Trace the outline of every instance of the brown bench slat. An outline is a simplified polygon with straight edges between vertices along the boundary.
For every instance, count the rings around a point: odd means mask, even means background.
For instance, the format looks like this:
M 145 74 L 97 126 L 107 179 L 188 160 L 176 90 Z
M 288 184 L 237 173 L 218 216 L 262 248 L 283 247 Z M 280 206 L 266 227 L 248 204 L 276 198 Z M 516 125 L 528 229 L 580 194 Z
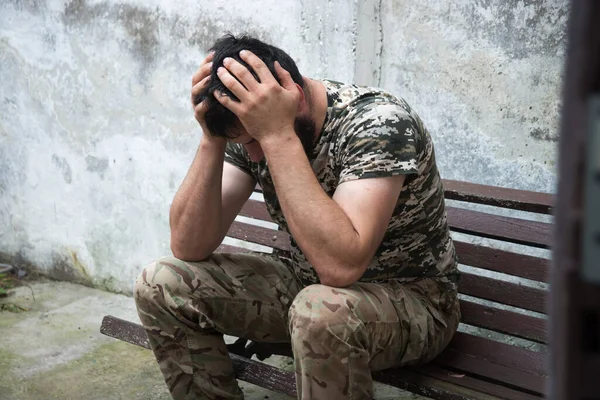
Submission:
M 282 370 L 264 363 L 252 360 L 230 353 L 234 368 L 236 378 L 268 389 L 279 393 L 283 393 L 293 397 L 297 397 L 297 395 L 294 372 Z
M 495 341 L 490 339 L 461 332 L 457 332 L 454 336 L 449 346 L 457 351 L 509 367 L 545 377 L 547 374 L 547 368 L 548 356 L 546 353 L 529 350 L 508 344 Z
M 526 220 L 517 218 L 501 216 L 477 211 L 451 207 L 447 207 L 447 212 L 449 224 L 453 231 L 499 240 L 541 248 L 550 248 L 552 237 L 552 224 Z
M 234 221 L 231 226 L 227 234 L 227 236 L 246 241 L 284 250 L 289 251 L 290 247 L 289 242 L 289 235 L 283 231 L 279 231 L 263 227 L 247 224 L 238 221 Z
M 446 199 L 469 202 L 525 211 L 547 214 L 551 214 L 554 206 L 555 197 L 553 194 L 513 189 L 452 180 L 444 179 L 443 184 Z M 254 191 L 258 193 L 262 193 L 262 188 L 257 184 Z
M 460 352 L 452 348 L 448 348 L 433 362 L 475 377 L 483 377 L 493 382 L 504 383 L 508 384 L 514 387 L 529 391 L 535 394 L 543 394 L 546 383 L 545 378 L 528 372 L 517 370 Z
M 421 374 L 471 389 L 479 393 L 484 393 L 498 398 L 516 400 L 539 400 L 541 397 L 489 382 L 466 375 L 462 374 L 458 374 L 454 371 L 445 369 L 435 365 L 428 364 L 416 369 Z
M 476 211 L 451 207 L 447 207 L 449 224 L 452 230 L 463 233 L 520 244 L 543 248 L 549 248 L 551 243 L 552 231 L 551 224 L 495 215 Z M 272 221 L 264 203 L 256 200 L 248 200 L 243 207 L 239 215 L 245 216 L 271 222 Z
M 109 315 L 104 317 L 101 323 L 100 332 L 105 335 L 111 337 L 148 349 L 151 349 L 149 341 L 146 333 L 142 326 L 138 324 L 115 317 Z
M 477 184 L 452 180 L 443 180 L 445 195 L 447 199 L 483 204 L 512 209 L 547 214 L 551 214 L 554 203 L 554 195 L 546 193 L 528 191 Z
M 262 220 L 264 221 L 273 222 L 264 202 L 251 199 L 249 199 L 244 205 L 241 210 L 239 214 L 240 215 L 253 218 Z
M 456 250 L 458 255 L 459 263 L 466 265 L 499 272 L 532 280 L 549 283 L 549 270 L 550 260 L 532 256 L 514 253 L 502 250 L 458 241 L 454 241 Z
M 531 391 L 535 394 L 543 394 L 545 390 L 547 377 L 545 372 L 546 368 L 547 358 L 545 354 L 528 350 L 461 332 L 457 332 L 447 348 L 434 362 L 449 368 L 463 371 L 470 375 L 484 377 L 502 384 L 509 384 L 522 389 Z
M 490 278 L 462 272 L 458 285 L 458 289 L 460 293 L 475 297 L 540 313 L 546 313 L 546 309 L 547 291 L 534 288 L 510 282 L 502 281 Z
M 460 303 L 462 315 L 462 322 L 470 325 L 479 327 L 541 343 L 547 343 L 547 321 L 543 319 L 525 315 L 510 311 L 496 308 L 474 303 L 469 301 L 462 300 Z
M 476 211 L 451 207 L 447 207 L 449 224 L 452 230 L 463 233 L 520 244 L 528 245 L 541 248 L 549 248 L 551 243 L 552 231 L 552 224 L 495 215 Z M 272 222 L 264 203 L 256 200 L 248 200 L 241 210 L 240 215 Z
M 437 400 L 495 400 L 508 398 L 513 399 L 513 397 L 507 396 L 498 397 L 485 394 L 470 389 L 462 385 L 459 385 L 421 373 L 421 371 L 410 368 L 398 368 L 394 369 L 373 372 L 372 376 L 375 381 L 381 382 L 429 398 Z M 539 400 L 539 397 L 528 398 L 514 397 L 515 400 Z M 485 386 L 489 383 L 484 382 Z
M 457 332 L 447 348 L 434 362 L 445 366 L 451 369 L 457 369 L 471 375 L 484 377 L 502 384 L 509 384 L 532 392 L 536 394 L 543 394 L 547 383 L 546 370 L 548 360 L 546 354 L 532 351 L 461 332 Z

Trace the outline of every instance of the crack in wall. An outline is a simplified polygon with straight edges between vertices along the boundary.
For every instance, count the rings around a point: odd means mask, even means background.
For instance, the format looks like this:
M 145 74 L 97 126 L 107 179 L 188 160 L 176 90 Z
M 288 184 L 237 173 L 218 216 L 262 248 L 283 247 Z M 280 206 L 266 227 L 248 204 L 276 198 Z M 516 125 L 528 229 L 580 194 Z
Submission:
M 356 13 L 357 17 L 355 59 L 355 77 L 354 82 L 360 85 L 375 86 L 379 86 L 382 80 L 383 66 L 383 40 L 384 30 L 382 14 L 383 4 L 383 0 L 365 0 L 357 5 Z
M 378 63 L 378 66 L 376 74 L 376 78 L 377 86 L 380 87 L 382 79 L 383 60 L 384 38 L 384 31 L 382 13 L 382 8 L 383 0 L 379 0 L 379 3 L 377 9 L 377 20 L 379 31 L 379 39 L 378 41 L 379 45 L 379 49 L 376 62 Z

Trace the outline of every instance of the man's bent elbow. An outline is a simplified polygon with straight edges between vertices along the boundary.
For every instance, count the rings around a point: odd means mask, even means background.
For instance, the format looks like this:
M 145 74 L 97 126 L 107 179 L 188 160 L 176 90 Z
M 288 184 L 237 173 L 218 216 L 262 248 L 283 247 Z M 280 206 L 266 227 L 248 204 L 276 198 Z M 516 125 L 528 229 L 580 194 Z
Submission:
M 172 234 L 170 247 L 174 257 L 183 261 L 194 262 L 198 261 L 202 261 L 208 258 L 212 253 L 216 249 L 201 246 L 197 245 L 193 246 L 188 243 L 184 241 L 178 240 Z
M 206 253 L 192 252 L 184 250 L 181 250 L 175 247 L 171 246 L 171 250 L 174 257 L 182 261 L 191 262 L 198 262 L 207 259 L 210 253 Z
M 327 273 L 323 273 L 319 275 L 319 279 L 321 284 L 332 287 L 341 288 L 349 287 L 355 283 L 361 278 L 364 272 L 367 269 L 360 266 L 355 266 L 351 267 L 345 266 L 344 267 L 332 268 Z

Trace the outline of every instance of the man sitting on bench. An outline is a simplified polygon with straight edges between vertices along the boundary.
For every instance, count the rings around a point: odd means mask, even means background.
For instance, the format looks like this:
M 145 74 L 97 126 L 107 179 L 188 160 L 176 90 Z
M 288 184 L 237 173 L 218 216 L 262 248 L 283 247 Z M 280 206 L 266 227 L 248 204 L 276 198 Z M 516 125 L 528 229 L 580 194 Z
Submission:
M 457 261 L 446 218 L 442 182 L 437 169 L 431 137 L 419 117 L 404 100 L 379 89 L 303 77 L 286 52 L 251 37 L 226 36 L 218 40 L 192 79 L 192 100 L 196 117 L 204 133 L 192 164 L 173 201 L 170 213 L 172 257 L 162 258 L 144 268 L 134 287 L 138 312 L 170 392 L 175 399 L 243 399 L 222 334 L 264 342 L 292 342 L 298 394 L 301 399 L 371 399 L 373 394 L 371 370 L 425 363 L 437 356 L 450 341 L 461 319 L 457 291 Z M 291 235 L 291 259 L 271 255 L 214 253 L 240 210 L 258 183 L 262 187 L 265 203 L 274 222 Z

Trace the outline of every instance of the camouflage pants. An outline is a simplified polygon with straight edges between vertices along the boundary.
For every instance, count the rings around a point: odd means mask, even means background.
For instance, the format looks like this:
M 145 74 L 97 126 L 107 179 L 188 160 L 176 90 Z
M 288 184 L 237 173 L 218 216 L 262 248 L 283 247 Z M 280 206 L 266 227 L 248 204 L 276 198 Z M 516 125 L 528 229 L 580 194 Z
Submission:
M 226 334 L 264 342 L 291 342 L 293 349 L 298 397 L 302 399 L 372 399 L 372 384 L 371 371 L 402 365 L 413 365 L 429 361 L 442 351 L 456 331 L 460 315 L 456 293 L 452 286 L 440 280 L 424 279 L 409 284 L 392 281 L 384 284 L 358 283 L 343 289 L 317 285 L 301 288 L 290 270 L 274 257 L 238 254 L 214 254 L 208 260 L 197 263 L 184 262 L 171 257 L 161 259 L 145 268 L 135 284 L 135 299 L 139 315 L 173 399 L 242 399 L 243 395 L 237 383 L 223 337 Z

